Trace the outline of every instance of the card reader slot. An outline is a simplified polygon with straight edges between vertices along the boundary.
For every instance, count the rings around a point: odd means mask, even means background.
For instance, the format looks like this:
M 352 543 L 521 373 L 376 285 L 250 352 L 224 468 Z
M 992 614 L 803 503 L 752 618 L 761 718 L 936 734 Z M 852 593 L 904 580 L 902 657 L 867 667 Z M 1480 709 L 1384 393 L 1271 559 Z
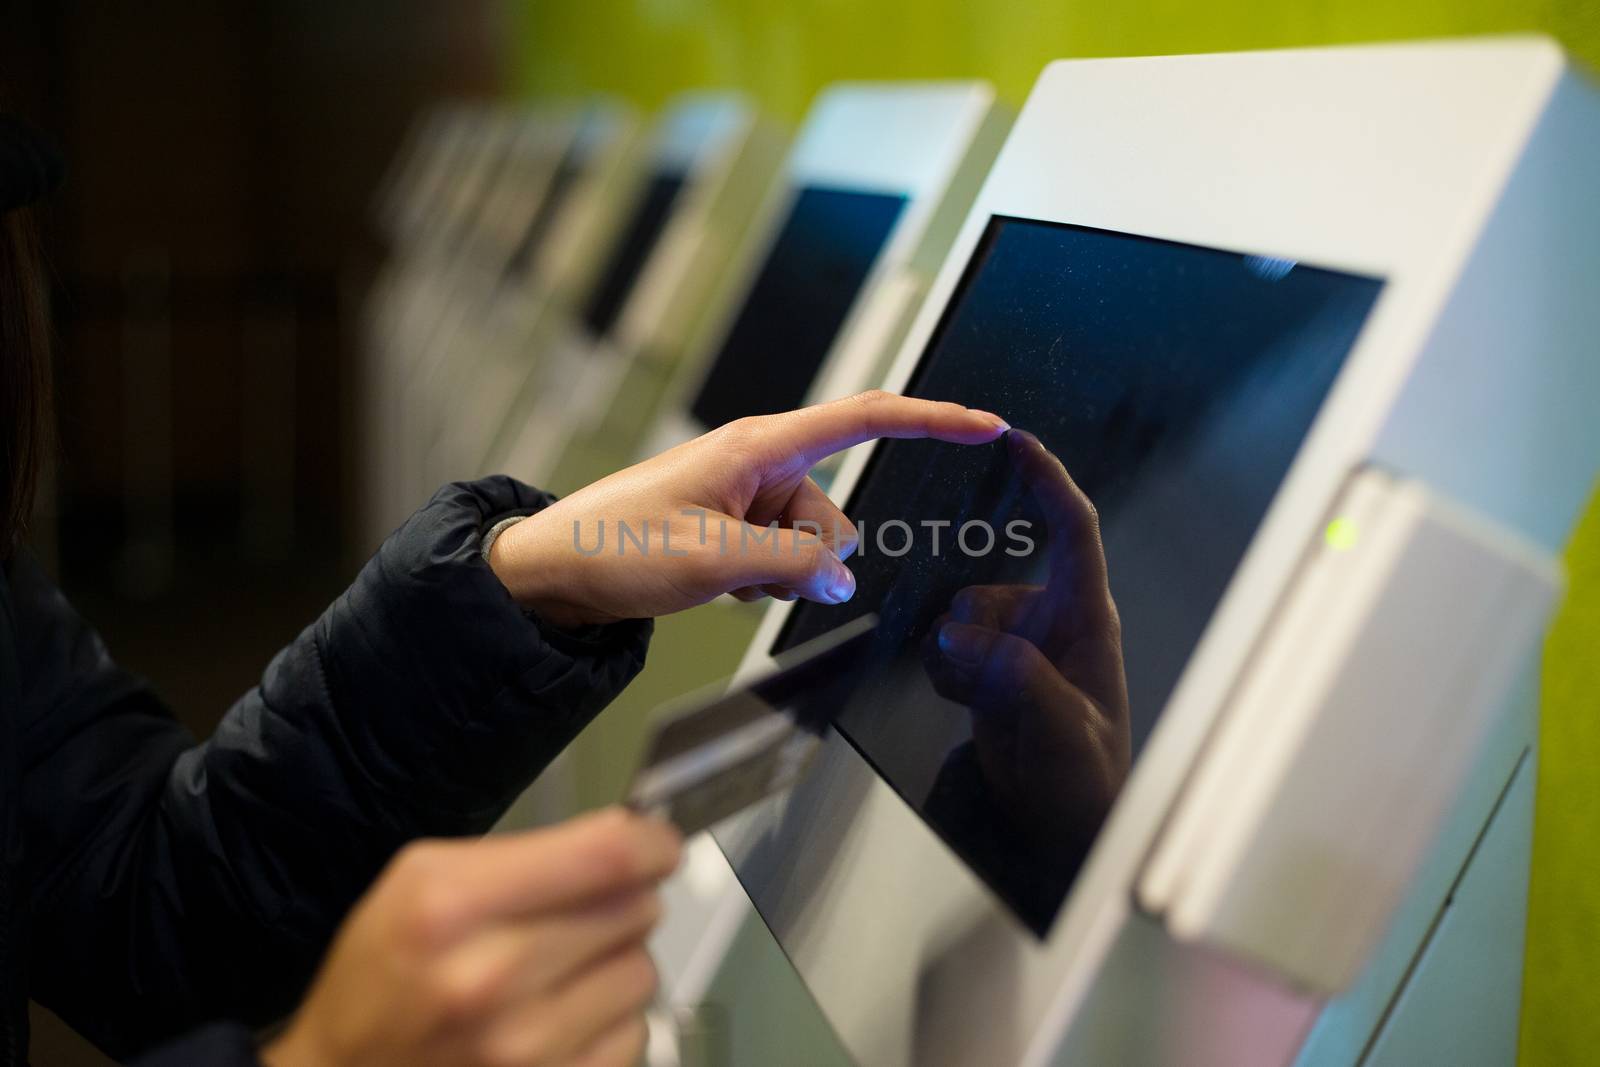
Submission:
M 1353 477 L 1220 722 L 1216 734 L 1140 875 L 1137 898 L 1179 938 L 1210 943 L 1273 968 L 1297 987 L 1328 994 L 1346 988 L 1384 932 L 1517 671 L 1533 651 L 1560 582 L 1551 559 L 1407 482 L 1366 469 Z

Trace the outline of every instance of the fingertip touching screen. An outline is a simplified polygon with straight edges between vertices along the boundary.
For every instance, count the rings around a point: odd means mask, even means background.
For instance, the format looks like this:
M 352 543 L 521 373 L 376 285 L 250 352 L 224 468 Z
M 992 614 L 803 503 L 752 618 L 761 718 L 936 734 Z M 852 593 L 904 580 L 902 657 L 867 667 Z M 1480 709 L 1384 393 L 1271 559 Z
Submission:
M 675 172 L 661 172 L 650 177 L 630 216 L 614 243 L 583 313 L 584 324 L 595 338 L 605 336 L 614 325 L 643 269 L 666 227 L 674 205 L 685 183 L 685 175 Z
M 903 195 L 809 186 L 799 192 L 692 405 L 691 412 L 701 425 L 712 428 L 741 417 L 786 411 L 800 406 L 869 272 L 906 205 Z
M 1382 287 L 1380 280 L 1297 263 L 1070 225 L 995 216 L 989 223 L 906 392 L 996 412 L 1017 428 L 992 446 L 962 447 L 921 440 L 880 443 L 844 510 L 859 528 L 855 598 L 841 606 L 798 603 L 773 647 L 780 652 L 869 611 L 881 616 L 872 669 L 838 712 L 835 727 L 1035 934 L 1045 937 L 1113 803 L 1297 453 Z

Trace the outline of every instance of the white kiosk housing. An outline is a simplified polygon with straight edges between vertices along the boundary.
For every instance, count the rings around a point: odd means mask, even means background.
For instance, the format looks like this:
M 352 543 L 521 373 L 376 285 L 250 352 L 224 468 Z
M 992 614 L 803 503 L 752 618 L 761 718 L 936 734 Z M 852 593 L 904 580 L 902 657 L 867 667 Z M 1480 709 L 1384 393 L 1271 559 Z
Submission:
M 998 751 L 981 717 L 929 688 L 904 649 L 966 576 L 879 551 L 852 562 L 861 589 L 852 605 L 773 604 L 744 663 L 754 673 L 778 650 L 865 610 L 884 616 L 891 664 L 863 707 L 845 706 L 808 780 L 716 830 L 738 882 L 702 843 L 672 893 L 691 904 L 723 892 L 718 921 L 692 905 L 672 911 L 660 939 L 670 995 L 685 1007 L 703 995 L 752 902 L 851 1059 L 875 1067 L 1029 1064 L 1247 1065 L 1502 1064 L 1514 1061 L 1532 794 L 1536 645 L 1559 586 L 1555 557 L 1594 483 L 1599 453 L 1600 97 L 1544 39 L 1504 39 L 1052 64 L 1041 76 L 893 365 L 888 387 L 994 410 L 1041 437 L 1097 506 L 1124 678 L 1131 762 L 1124 778 L 1052 751 L 1049 729 Z M 1000 454 L 888 441 L 847 461 L 833 489 L 853 520 L 963 519 L 1020 505 Z M 995 769 L 1025 756 L 1062 762 L 1013 792 L 1055 814 L 1011 824 L 981 814 L 1015 809 Z M 1074 675 L 1062 675 L 1115 722 L 1116 686 Z M 760 1034 L 736 1033 L 734 1062 L 761 1062 Z M 952 806 L 947 782 L 963 773 L 970 801 Z M 1087 559 L 1079 542 L 1047 570 Z

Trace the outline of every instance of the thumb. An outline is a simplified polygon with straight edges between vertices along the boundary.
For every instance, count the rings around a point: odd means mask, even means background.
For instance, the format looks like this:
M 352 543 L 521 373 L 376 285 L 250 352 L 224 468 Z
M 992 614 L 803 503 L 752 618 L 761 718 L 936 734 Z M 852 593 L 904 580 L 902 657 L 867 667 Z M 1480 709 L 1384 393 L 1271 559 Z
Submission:
M 775 586 L 792 590 L 800 597 L 826 604 L 838 604 L 849 600 L 855 591 L 855 576 L 817 533 L 811 530 L 756 526 L 746 523 L 728 576 L 728 587 Z

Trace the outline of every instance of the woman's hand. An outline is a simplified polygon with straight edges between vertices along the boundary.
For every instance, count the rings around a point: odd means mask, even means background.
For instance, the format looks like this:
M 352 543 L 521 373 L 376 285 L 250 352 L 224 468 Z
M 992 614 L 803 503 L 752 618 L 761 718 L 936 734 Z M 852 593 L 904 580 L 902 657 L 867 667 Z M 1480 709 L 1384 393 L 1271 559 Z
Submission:
M 681 840 L 668 824 L 613 809 L 545 830 L 467 842 L 422 842 L 402 851 L 344 924 L 306 1000 L 283 1035 L 261 1053 L 267 1067 L 406 1067 L 410 1065 L 632 1067 L 644 1047 L 643 1010 L 655 991 L 655 972 L 644 943 L 661 912 L 654 886 L 677 866 Z
M 834 453 L 876 437 L 930 438 L 976 445 L 993 441 L 1008 428 L 998 416 L 949 403 L 920 400 L 874 391 L 793 412 L 741 419 L 591 485 L 504 532 L 491 547 L 490 564 L 518 601 L 555 625 L 570 626 L 668 614 L 707 602 L 729 591 L 746 600 L 766 595 L 839 603 L 854 594 L 854 576 L 841 562 L 856 546 L 855 528 L 807 475 L 814 465 Z

